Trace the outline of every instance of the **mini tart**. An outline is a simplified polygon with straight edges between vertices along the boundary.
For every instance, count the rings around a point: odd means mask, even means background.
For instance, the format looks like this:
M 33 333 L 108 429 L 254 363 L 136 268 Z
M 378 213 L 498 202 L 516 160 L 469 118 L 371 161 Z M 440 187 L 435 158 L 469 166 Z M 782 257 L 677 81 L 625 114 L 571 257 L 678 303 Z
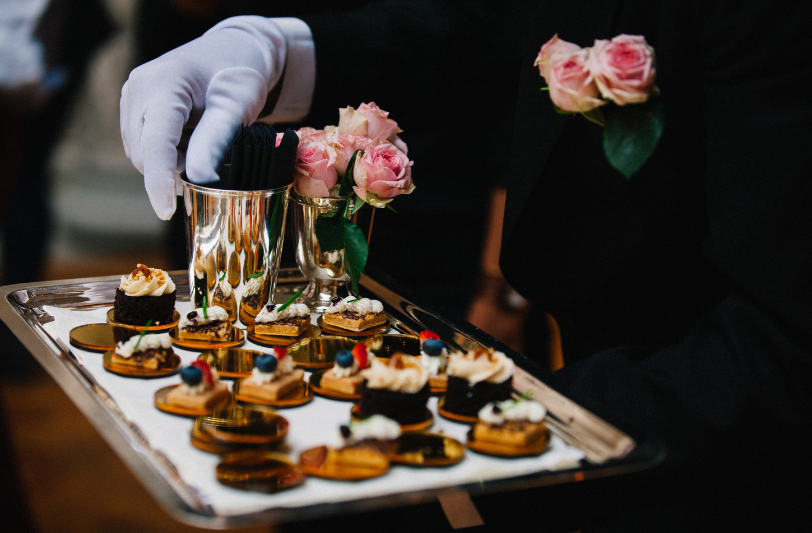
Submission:
M 121 285 L 115 291 L 113 319 L 118 323 L 131 325 L 144 326 L 151 320 L 153 325 L 170 324 L 173 320 L 177 291 L 173 282 L 166 272 L 159 269 L 151 269 L 139 263 L 136 269 L 127 277 L 122 277 Z M 122 287 L 137 293 L 144 292 L 148 294 L 130 295 Z M 163 294 L 157 295 L 153 293 L 164 286 Z
M 543 421 L 536 423 L 525 421 L 505 421 L 502 425 L 496 426 L 480 421 L 476 423 L 473 429 L 473 438 L 478 441 L 518 448 L 525 448 L 538 444 L 540 439 L 546 441 L 547 437 L 546 423 Z
M 361 372 L 365 378 L 360 391 L 360 400 L 357 405 L 356 416 L 362 420 L 373 415 L 382 415 L 397 422 L 402 425 L 411 425 L 426 421 L 426 408 L 430 393 L 430 387 L 426 376 L 423 370 L 413 357 L 397 352 L 385 364 L 372 358 L 370 368 Z M 418 385 L 423 381 L 423 385 L 416 391 L 412 392 L 396 389 L 392 384 L 403 383 L 402 376 L 395 376 L 401 372 L 410 372 L 415 378 L 413 384 Z M 376 386 L 370 386 L 370 379 L 381 380 Z
M 332 368 L 322 374 L 320 384 L 321 388 L 330 390 L 349 395 L 355 395 L 359 394 L 364 380 L 360 373 L 348 376 L 337 376 Z
M 310 324 L 310 316 L 303 317 L 291 317 L 279 320 L 275 322 L 267 323 L 254 322 L 254 333 L 260 335 L 268 335 L 287 336 L 294 337 L 298 336 L 307 330 Z
M 219 404 L 229 393 L 227 384 L 217 381 L 209 389 L 197 394 L 191 394 L 182 383 L 167 393 L 166 398 L 166 402 L 171 405 L 188 409 L 203 410 L 210 409 Z
M 364 379 L 360 372 L 368 367 L 370 354 L 365 343 L 357 343 L 352 350 L 341 350 L 336 354 L 334 367 L 321 374 L 320 387 L 326 389 L 350 396 L 359 396 Z
M 236 299 L 233 292 L 227 297 L 225 295 L 219 283 L 214 290 L 212 296 L 211 305 L 215 305 L 221 307 L 230 313 L 237 311 L 237 306 Z
M 111 356 L 111 363 L 114 364 L 156 370 L 162 366 L 173 353 L 172 348 L 157 348 L 139 352 L 127 358 L 122 357 L 113 352 Z
M 295 369 L 291 373 L 284 375 L 266 383 L 258 384 L 251 378 L 246 378 L 240 381 L 240 395 L 248 396 L 268 401 L 276 401 L 283 398 L 304 384 L 304 371 L 300 369 Z
M 358 468 L 364 468 L 383 469 L 388 468 L 389 464 L 388 456 L 394 449 L 397 443 L 370 439 L 348 446 L 338 449 L 328 448 L 325 461 L 340 465 Z
M 351 311 L 346 311 L 339 313 L 324 313 L 323 318 L 323 323 L 327 325 L 358 332 L 386 323 L 387 318 L 384 312 L 376 313 L 359 314 Z
M 188 325 L 178 329 L 178 335 L 180 339 L 213 341 L 224 341 L 228 340 L 233 327 L 230 321 L 225 320 L 223 321 L 213 321 L 207 324 L 197 325 Z

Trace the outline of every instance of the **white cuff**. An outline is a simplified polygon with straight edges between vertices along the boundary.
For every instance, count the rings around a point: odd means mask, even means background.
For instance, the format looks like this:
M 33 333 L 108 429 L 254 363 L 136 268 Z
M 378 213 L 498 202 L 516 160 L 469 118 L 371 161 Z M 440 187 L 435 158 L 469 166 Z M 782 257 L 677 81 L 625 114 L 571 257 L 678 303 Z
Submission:
M 286 40 L 287 48 L 285 66 L 285 71 L 279 98 L 271 114 L 261 119 L 264 123 L 287 123 L 298 122 L 304 119 L 309 111 L 314 91 L 316 67 L 315 62 L 315 49 L 311 31 L 309 27 L 304 21 L 294 18 L 274 18 L 269 19 L 278 25 Z

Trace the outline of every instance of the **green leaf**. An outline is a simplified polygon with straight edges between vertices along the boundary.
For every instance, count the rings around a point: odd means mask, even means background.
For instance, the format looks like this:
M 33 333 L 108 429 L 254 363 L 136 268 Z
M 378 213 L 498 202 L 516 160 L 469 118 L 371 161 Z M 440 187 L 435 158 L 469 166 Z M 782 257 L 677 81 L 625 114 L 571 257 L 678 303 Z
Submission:
M 587 120 L 601 126 L 605 126 L 605 119 L 602 112 L 600 108 L 595 108 L 589 111 L 581 113 Z
M 397 214 L 397 211 L 392 207 L 390 203 L 387 203 L 386 206 L 386 208 Z
M 353 171 L 356 159 L 359 155 L 363 156 L 364 151 L 359 149 L 354 152 L 349 161 L 342 180 L 341 187 L 339 191 L 339 196 L 349 196 L 353 190 L 352 188 L 355 184 L 353 175 Z
M 359 227 L 346 218 L 342 218 L 345 250 L 344 253 L 344 263 L 345 269 L 350 277 L 354 294 L 358 294 L 358 283 L 365 267 L 368 256 L 369 248 L 364 235 Z
M 606 121 L 604 131 L 604 152 L 611 165 L 615 168 L 628 180 L 643 165 L 653 152 L 662 134 L 664 124 L 661 102 L 656 97 L 643 104 L 632 104 L 620 107 L 612 106 L 604 110 Z
M 351 216 L 355 214 L 356 212 L 362 208 L 365 203 L 365 202 L 356 195 L 357 196 L 354 196 L 355 200 L 352 211 L 350 214 Z
M 319 243 L 320 248 L 322 252 L 344 249 L 344 232 L 342 226 L 343 216 L 334 217 L 326 217 L 325 213 L 318 216 L 315 223 L 315 233 Z M 337 211 L 343 211 L 340 209 Z

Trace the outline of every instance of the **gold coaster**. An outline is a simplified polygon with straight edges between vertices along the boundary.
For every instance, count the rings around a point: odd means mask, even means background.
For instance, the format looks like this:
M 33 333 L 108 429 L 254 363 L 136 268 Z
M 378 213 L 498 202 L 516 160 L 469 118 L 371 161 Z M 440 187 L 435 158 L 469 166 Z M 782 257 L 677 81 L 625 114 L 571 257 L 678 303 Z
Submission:
M 177 415 L 191 417 L 202 416 L 211 414 L 214 410 L 226 408 L 233 400 L 231 393 L 224 396 L 221 401 L 210 409 L 193 409 L 181 407 L 169 404 L 166 400 L 166 395 L 175 387 L 180 385 L 170 385 L 155 392 L 154 399 L 154 404 L 156 408 L 164 412 Z
M 308 369 L 314 369 L 329 368 L 334 365 L 335 357 L 338 352 L 345 349 L 352 350 L 357 343 L 356 340 L 347 337 L 327 336 L 322 336 L 314 338 L 306 338 L 297 343 L 292 344 L 288 348 L 288 354 L 293 360 L 296 365 Z
M 386 468 L 370 468 L 350 466 L 338 464 L 326 460 L 328 450 L 326 446 L 320 446 L 303 451 L 300 456 L 300 468 L 305 474 L 321 478 L 344 481 L 358 481 L 378 477 L 384 474 L 388 471 L 388 464 Z
M 251 375 L 254 367 L 256 358 L 263 354 L 263 352 L 252 350 L 237 348 L 218 348 L 218 349 L 201 353 L 197 359 L 208 363 L 210 367 L 215 368 L 218 374 L 222 378 L 243 378 Z
M 113 351 L 106 351 L 103 356 L 103 367 L 109 372 L 120 375 L 129 377 L 146 378 L 156 378 L 171 375 L 179 371 L 181 365 L 181 361 L 178 355 L 174 353 L 170 354 L 164 363 L 157 369 L 150 369 L 139 367 L 126 365 L 116 364 L 112 362 Z
M 262 451 L 243 451 L 226 454 L 216 468 L 216 478 L 220 483 L 233 488 L 270 493 L 274 493 L 300 485 L 304 481 L 305 476 L 301 469 L 290 461 L 285 455 L 276 452 Z
M 114 350 L 117 344 L 139 334 L 137 330 L 131 327 L 117 326 L 105 323 L 96 323 L 83 325 L 72 329 L 69 334 L 69 339 L 71 344 L 80 348 L 93 351 L 107 351 Z
M 438 414 L 442 417 L 452 421 L 464 423 L 469 424 L 475 424 L 478 420 L 478 416 L 470 416 L 457 414 L 446 410 L 443 408 L 445 399 L 444 396 L 439 399 L 438 404 Z
M 526 447 L 519 447 L 475 440 L 473 436 L 473 428 L 467 433 L 467 440 L 466 444 L 468 448 L 476 452 L 489 455 L 518 457 L 523 456 L 538 455 L 547 450 L 549 446 L 548 432 L 545 432 L 543 437 Z

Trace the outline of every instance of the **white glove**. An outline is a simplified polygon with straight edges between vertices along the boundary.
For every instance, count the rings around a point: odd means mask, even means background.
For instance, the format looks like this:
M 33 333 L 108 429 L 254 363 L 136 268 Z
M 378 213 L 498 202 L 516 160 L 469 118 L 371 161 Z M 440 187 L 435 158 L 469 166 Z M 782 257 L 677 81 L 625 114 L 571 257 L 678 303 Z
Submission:
M 278 81 L 284 69 L 286 57 L 286 36 L 281 26 L 297 19 L 270 19 L 253 16 L 232 17 L 219 23 L 199 38 L 133 70 L 122 89 L 120 104 L 120 127 L 126 155 L 144 176 L 146 190 L 156 214 L 162 219 L 169 219 L 175 211 L 175 195 L 183 193 L 179 173 L 185 168 L 188 180 L 199 184 L 217 181 L 216 167 L 239 125 L 253 123 L 263 108 L 268 94 Z M 185 158 L 180 146 L 183 127 L 194 127 Z

